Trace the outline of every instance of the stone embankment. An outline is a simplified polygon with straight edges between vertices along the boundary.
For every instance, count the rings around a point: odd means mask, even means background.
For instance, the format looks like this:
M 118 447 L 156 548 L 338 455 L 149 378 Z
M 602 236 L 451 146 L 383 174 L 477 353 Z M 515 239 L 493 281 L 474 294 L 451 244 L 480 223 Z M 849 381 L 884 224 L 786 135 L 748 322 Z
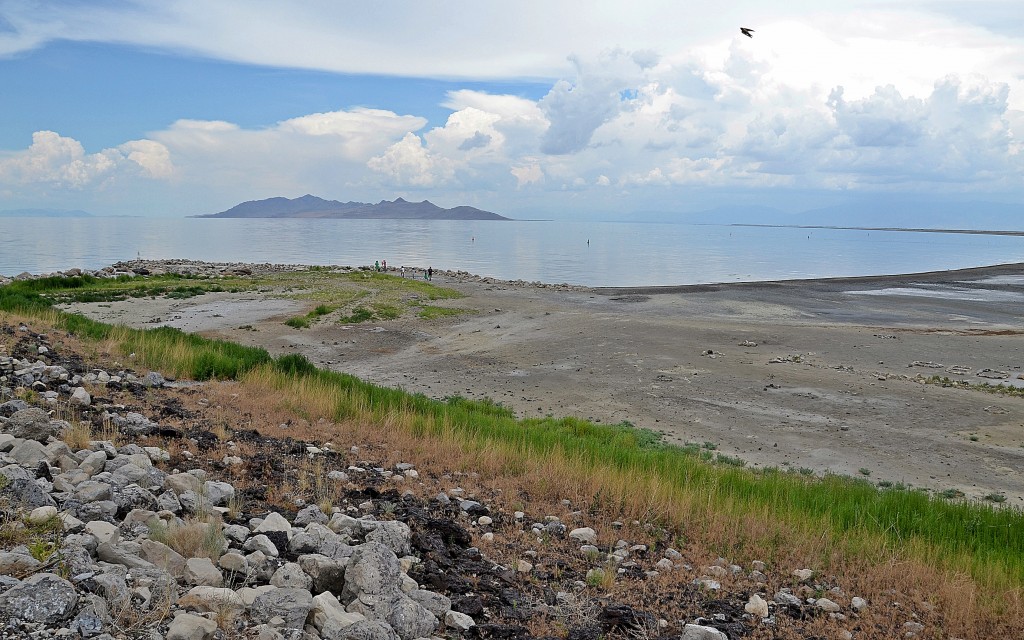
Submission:
M 151 398 L 179 384 L 155 372 L 87 369 L 80 358 L 26 327 L 0 326 L 12 347 L 0 355 L 0 637 L 184 640 L 242 637 L 262 639 L 389 640 L 460 636 L 514 640 L 532 637 L 530 625 L 543 624 L 579 640 L 611 636 L 643 638 L 670 636 L 687 640 L 731 640 L 786 622 L 789 628 L 803 620 L 827 621 L 837 638 L 853 638 L 869 605 L 810 569 L 774 571 L 759 561 L 743 568 L 722 558 L 707 564 L 692 563 L 677 549 L 621 539 L 603 548 L 580 510 L 566 516 L 512 513 L 455 489 L 436 492 L 414 464 L 398 463 L 385 468 L 357 458 L 359 447 L 346 442 L 337 455 L 327 443 L 270 442 L 268 447 L 281 455 L 323 456 L 326 480 L 344 485 L 343 497 L 329 506 L 295 501 L 295 511 L 269 510 L 246 514 L 238 504 L 242 491 L 213 472 L 244 463 L 235 455 L 201 464 L 206 433 L 188 434 L 105 396 Z M 679 577 L 669 600 L 648 601 L 656 615 L 601 595 L 608 580 L 643 583 Z M 189 451 L 138 444 L 155 435 L 190 442 Z M 912 616 L 898 627 L 901 637 L 915 637 L 926 628 Z M 102 439 L 76 432 L 76 422 L 105 432 Z M 514 547 L 502 563 L 491 559 Z M 612 522 L 605 538 L 623 525 Z M 546 545 L 560 545 L 557 558 Z
M 221 263 L 182 259 L 154 260 L 138 259 L 120 262 L 95 270 L 83 270 L 78 268 L 43 274 L 33 274 L 24 272 L 12 277 L 0 276 L 0 286 L 16 281 L 55 276 L 72 276 L 89 275 L 100 278 L 109 278 L 121 276 L 162 275 L 170 273 L 199 278 L 212 278 L 238 276 L 262 276 L 274 273 L 301 271 L 309 269 L 311 265 L 258 263 Z M 432 272 L 440 285 L 446 282 L 476 282 L 521 288 L 527 287 L 552 289 L 563 291 L 589 291 L 588 287 L 565 283 L 551 284 L 534 281 L 515 280 L 511 281 L 476 275 L 464 271 L 439 269 Z M 333 271 L 349 272 L 372 269 L 372 266 L 356 267 L 333 265 L 320 265 L 315 268 Z M 404 268 L 411 278 L 426 272 L 426 267 L 407 267 Z M 389 266 L 387 272 L 395 276 L 400 272 L 398 267 Z

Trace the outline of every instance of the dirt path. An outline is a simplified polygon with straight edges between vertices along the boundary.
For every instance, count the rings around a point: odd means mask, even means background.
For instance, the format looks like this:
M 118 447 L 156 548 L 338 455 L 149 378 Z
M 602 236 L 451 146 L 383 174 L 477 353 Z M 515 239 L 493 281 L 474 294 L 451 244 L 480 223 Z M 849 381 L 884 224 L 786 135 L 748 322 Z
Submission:
M 937 375 L 979 383 L 1002 371 L 1013 385 L 1023 363 L 1020 311 L 1024 298 L 1024 267 L 1014 266 L 917 276 L 624 290 L 566 291 L 436 278 L 435 283 L 461 290 L 468 297 L 447 304 L 473 310 L 471 314 L 429 321 L 411 318 L 354 327 L 321 322 L 301 332 L 284 325 L 283 320 L 304 310 L 298 302 L 254 294 L 211 294 L 184 301 L 150 300 L 74 307 L 93 318 L 146 327 L 165 324 L 266 348 L 273 353 L 302 353 L 316 363 L 378 383 L 441 398 L 452 395 L 494 399 L 523 416 L 570 415 L 606 422 L 626 421 L 663 432 L 669 441 L 711 443 L 723 454 L 742 458 L 750 465 L 826 471 L 938 490 L 959 490 L 975 497 L 1002 491 L 1013 504 L 1024 504 L 1024 399 L 921 383 L 912 378 Z

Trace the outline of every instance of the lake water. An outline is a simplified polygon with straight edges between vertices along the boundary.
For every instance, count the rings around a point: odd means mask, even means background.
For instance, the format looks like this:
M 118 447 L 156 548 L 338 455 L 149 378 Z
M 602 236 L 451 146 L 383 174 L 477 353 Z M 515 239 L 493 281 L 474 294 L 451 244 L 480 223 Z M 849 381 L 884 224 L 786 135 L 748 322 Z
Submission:
M 149 259 L 183 258 L 219 262 L 262 262 L 360 266 L 385 258 L 389 264 L 459 270 L 502 279 L 603 286 L 665 285 L 907 273 L 1017 262 L 1024 262 L 1024 237 L 983 235 L 618 222 L 203 219 L 172 218 L 0 218 L 0 274 L 43 273 L 74 268 L 93 269 L 137 257 Z

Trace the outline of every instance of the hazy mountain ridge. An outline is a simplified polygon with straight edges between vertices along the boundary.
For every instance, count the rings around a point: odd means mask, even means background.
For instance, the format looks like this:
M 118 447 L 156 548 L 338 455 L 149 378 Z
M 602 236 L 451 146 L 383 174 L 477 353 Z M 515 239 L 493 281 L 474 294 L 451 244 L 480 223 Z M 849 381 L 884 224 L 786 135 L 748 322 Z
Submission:
M 299 198 L 291 199 L 280 197 L 244 202 L 228 210 L 212 214 L 192 216 L 198 218 L 292 218 L 315 219 L 401 219 L 440 220 L 510 220 L 503 216 L 468 206 L 458 206 L 447 210 L 426 200 L 419 202 L 410 202 L 398 197 L 395 201 L 382 200 L 376 204 L 357 202 L 342 202 L 334 200 L 327 200 L 308 194 Z
M 28 208 L 24 209 L 18 209 L 0 210 L 0 217 L 56 217 L 60 218 L 77 217 L 93 217 L 93 214 L 82 210 L 65 210 L 55 209 Z

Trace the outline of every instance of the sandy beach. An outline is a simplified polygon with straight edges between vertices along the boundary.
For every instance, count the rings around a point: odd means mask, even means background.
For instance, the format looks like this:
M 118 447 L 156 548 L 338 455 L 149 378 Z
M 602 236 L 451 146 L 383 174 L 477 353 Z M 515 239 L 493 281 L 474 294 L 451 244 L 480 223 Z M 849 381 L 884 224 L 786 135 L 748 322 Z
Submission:
M 623 289 L 565 289 L 525 286 L 438 274 L 433 283 L 459 290 L 467 297 L 447 303 L 473 312 L 429 321 L 412 317 L 358 326 L 321 322 L 299 331 L 282 322 L 313 307 L 274 292 L 209 294 L 185 300 L 141 299 L 67 307 L 96 319 L 138 327 L 170 326 L 268 349 L 272 354 L 301 353 L 320 366 L 347 372 L 373 382 L 441 398 L 453 395 L 496 400 L 522 416 L 577 416 L 607 423 L 624 421 L 661 432 L 670 443 L 698 442 L 755 467 L 773 466 L 845 474 L 877 482 L 903 483 L 940 492 L 955 490 L 977 499 L 997 491 L 1011 504 L 1024 504 L 1024 398 L 921 382 L 935 375 L 968 382 L 1024 385 L 1020 313 L 1024 297 L 1024 264 L 900 276 Z

